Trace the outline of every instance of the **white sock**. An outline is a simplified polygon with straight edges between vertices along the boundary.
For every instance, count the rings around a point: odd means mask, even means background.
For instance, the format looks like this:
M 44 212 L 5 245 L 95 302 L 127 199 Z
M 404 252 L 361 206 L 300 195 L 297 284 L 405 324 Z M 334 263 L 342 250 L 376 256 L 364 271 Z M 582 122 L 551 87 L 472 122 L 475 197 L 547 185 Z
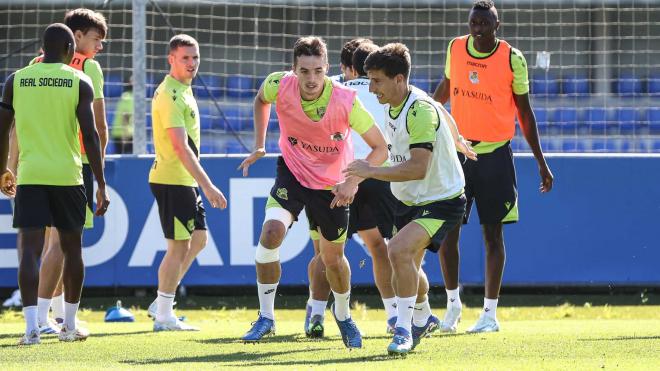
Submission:
M 459 288 L 457 288 L 452 290 L 446 289 L 447 297 L 447 307 L 454 306 L 462 306 L 462 305 L 459 293 Z
M 38 318 L 38 324 L 41 328 L 41 326 L 45 326 L 48 322 L 48 316 L 52 299 L 43 298 L 39 297 L 38 300 L 37 304 Z
M 311 316 L 319 315 L 323 317 L 324 317 L 326 306 L 327 308 L 327 301 L 324 301 L 314 300 L 312 298 L 311 303 L 312 310 L 311 312 Z
M 397 316 L 397 301 L 396 303 L 397 298 L 396 295 L 395 297 L 389 298 L 382 298 L 387 317 L 388 320 L 396 316 Z
M 72 303 L 64 302 L 65 310 L 64 325 L 68 331 L 76 329 L 76 315 L 79 307 L 79 303 Z
M 29 334 L 36 329 L 37 333 L 39 328 L 38 326 L 37 316 L 38 317 L 37 311 L 37 306 L 29 306 L 27 307 L 23 307 L 23 311 L 24 317 L 26 324 L 26 334 Z
M 313 298 L 313 294 L 310 288 L 309 293 L 309 297 L 307 301 L 307 305 L 311 307 L 314 299 Z
M 496 318 L 496 313 L 498 301 L 498 299 L 492 299 L 484 298 L 484 305 L 483 314 L 494 319 Z
M 335 300 L 334 303 L 334 314 L 338 321 L 343 321 L 350 318 L 350 289 L 346 293 L 340 294 L 336 292 L 332 291 Z
M 396 328 L 403 328 L 410 332 L 411 330 L 412 320 L 416 298 L 417 295 L 405 298 L 398 297 L 397 302 L 397 317 Z
M 430 305 L 428 299 L 421 303 L 416 303 L 414 307 L 413 318 L 413 324 L 417 327 L 422 327 L 426 325 L 429 317 L 432 315 Z
M 269 319 L 274 320 L 274 302 L 275 300 L 277 287 L 279 283 L 269 284 L 264 284 L 257 282 L 260 307 L 260 315 Z
M 62 293 L 61 295 L 53 297 L 51 303 L 51 307 L 53 314 L 53 318 L 63 320 L 65 316 L 64 299 L 64 294 Z
M 158 295 L 156 300 L 157 304 L 157 309 L 156 320 L 160 322 L 166 322 L 170 321 L 175 317 L 173 311 L 173 304 L 175 296 L 175 293 L 165 293 L 160 291 L 156 291 Z

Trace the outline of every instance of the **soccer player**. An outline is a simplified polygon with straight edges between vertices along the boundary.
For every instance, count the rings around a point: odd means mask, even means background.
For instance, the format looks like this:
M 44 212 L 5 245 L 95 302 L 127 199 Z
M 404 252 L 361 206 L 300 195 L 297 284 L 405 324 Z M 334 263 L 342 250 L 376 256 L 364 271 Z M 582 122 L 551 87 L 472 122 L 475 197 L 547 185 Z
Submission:
M 167 246 L 167 251 L 160 265 L 158 275 L 158 291 L 156 316 L 153 327 L 154 331 L 195 331 L 199 329 L 186 324 L 177 319 L 173 311 L 173 303 L 177 286 L 189 265 L 206 244 L 208 238 L 206 230 L 206 215 L 201 196 L 197 188 L 199 186 L 213 208 L 226 208 L 227 202 L 224 195 L 211 181 L 199 162 L 200 132 L 200 119 L 198 107 L 192 92 L 191 83 L 198 71 L 200 63 L 199 45 L 195 39 L 185 34 L 173 36 L 169 43 L 168 61 L 170 65 L 170 72 L 156 90 L 152 103 L 153 135 L 156 157 L 149 175 L 149 185 L 158 205 L 160 220 Z
M 459 222 L 465 211 L 464 180 L 460 164 L 456 155 L 457 148 L 473 157 L 469 147 L 456 133 L 456 129 L 438 105 L 424 92 L 408 83 L 411 66 L 410 54 L 406 46 L 399 43 L 385 45 L 367 57 L 364 67 L 370 80 L 370 90 L 387 109 L 387 121 L 386 132 L 390 146 L 390 167 L 375 167 L 362 160 L 353 161 L 344 171 L 347 175 L 378 179 L 391 182 L 392 193 L 400 201 L 395 212 L 395 225 L 397 232 L 387 245 L 394 276 L 394 285 L 397 296 L 397 319 L 393 339 L 388 348 L 389 353 L 407 353 L 425 336 L 437 326 L 439 321 L 428 313 L 420 316 L 415 309 L 420 281 L 421 263 L 427 250 L 437 252 L 448 230 Z
M 372 150 L 365 158 L 370 163 L 378 167 L 387 159 L 387 147 L 383 136 L 368 111 L 364 108 L 355 91 L 327 78 L 328 63 L 326 43 L 320 38 L 311 36 L 298 39 L 293 47 L 293 71 L 276 72 L 269 75 L 260 89 L 254 103 L 255 129 L 255 151 L 243 161 L 239 167 L 247 177 L 249 166 L 265 155 L 264 143 L 271 104 L 275 102 L 281 131 L 279 143 L 283 155 L 278 159 L 276 180 L 267 202 L 265 219 L 255 257 L 260 311 L 258 319 L 242 339 L 249 342 L 255 342 L 275 331 L 274 301 L 281 272 L 278 249 L 287 231 L 304 207 L 309 218 L 317 227 L 320 239 L 320 256 L 326 268 L 326 275 L 335 300 L 331 309 L 339 328 L 345 347 L 358 348 L 362 346 L 361 335 L 350 315 L 350 267 L 344 255 L 344 245 L 347 235 L 349 208 L 361 179 L 356 177 L 344 177 L 341 171 L 353 158 L 351 130 L 357 131 Z
M 73 32 L 76 43 L 76 49 L 69 65 L 75 69 L 82 71 L 90 78 L 93 87 L 94 99 L 92 104 L 96 127 L 100 140 L 102 159 L 104 156 L 108 138 L 103 91 L 103 75 L 100 65 L 94 58 L 103 48 L 103 42 L 108 32 L 107 24 L 103 15 L 90 9 L 78 8 L 65 13 L 64 22 Z M 38 303 L 38 318 L 41 331 L 45 334 L 54 333 L 62 320 L 64 307 L 62 274 L 63 264 L 63 256 L 62 251 L 59 247 L 59 240 L 56 229 L 49 228 L 47 232 L 47 245 L 45 249 L 40 271 L 40 281 Z M 93 228 L 93 176 L 86 153 L 85 147 L 81 138 L 81 145 L 83 166 L 82 170 L 87 201 L 85 229 Z M 55 323 L 48 319 L 48 311 L 52 305 Z M 30 64 L 41 62 L 44 56 L 40 56 L 33 59 Z
M 486 249 L 485 284 L 485 294 L 483 310 L 477 322 L 468 332 L 490 332 L 500 330 L 496 312 L 505 261 L 503 225 L 519 221 L 515 170 L 510 142 L 515 132 L 514 118 L 517 114 L 523 134 L 537 161 L 541 178 L 540 192 L 549 192 L 553 184 L 553 176 L 546 162 L 541 148 L 535 119 L 529 100 L 528 76 L 526 62 L 521 52 L 496 36 L 499 23 L 497 11 L 492 1 L 476 1 L 469 14 L 468 23 L 470 34 L 453 39 L 448 47 L 444 79 L 434 92 L 434 99 L 442 103 L 451 102 L 451 113 L 457 123 L 460 134 L 475 144 L 474 149 L 479 155 L 479 162 L 466 161 L 460 156 L 466 180 L 467 209 L 464 224 L 468 221 L 472 203 L 476 203 Z M 459 280 L 459 254 L 458 245 L 460 234 L 460 224 L 449 233 L 439 255 L 447 291 L 447 312 L 442 327 L 443 331 L 454 332 L 461 313 L 461 303 L 458 290 Z
M 85 340 L 89 334 L 85 329 L 77 328 L 75 319 L 80 300 L 84 274 L 82 255 L 82 231 L 85 220 L 86 199 L 82 176 L 82 160 L 78 134 L 79 128 L 86 148 L 90 166 L 98 182 L 96 215 L 104 215 L 109 203 L 106 191 L 99 138 L 95 128 L 92 106 L 93 92 L 90 79 L 83 73 L 67 66 L 74 54 L 75 44 L 74 35 L 65 24 L 53 24 L 47 27 L 43 35 L 43 62 L 19 70 L 7 79 L 0 106 L 0 168 L 3 172 L 0 181 L 3 191 L 15 194 L 14 228 L 18 228 L 19 284 L 23 301 L 23 310 L 26 322 L 26 332 L 18 344 L 28 345 L 40 343 L 40 334 L 37 319 L 37 292 L 39 283 L 38 262 L 44 245 L 45 229 L 48 225 L 57 229 L 64 258 L 63 278 L 66 288 L 64 322 L 58 338 L 62 341 Z M 14 186 L 15 176 L 7 168 L 8 135 L 13 118 L 15 122 L 17 140 L 21 153 L 18 162 L 18 183 Z M 46 118 L 49 125 L 43 124 Z
M 361 240 L 357 241 L 366 245 L 372 259 L 374 280 L 382 299 L 386 313 L 388 332 L 393 332 L 396 319 L 396 300 L 392 284 L 392 272 L 387 253 L 387 246 L 385 238 L 391 238 L 393 227 L 393 212 L 396 202 L 391 192 L 389 183 L 373 179 L 366 179 L 360 185 L 350 208 L 348 236 L 353 236 L 356 232 Z M 369 81 L 363 68 L 365 60 L 369 53 L 377 50 L 378 46 L 368 39 L 354 39 L 344 44 L 341 53 L 341 66 L 343 73 L 343 84 L 357 91 L 358 97 L 366 109 L 371 113 L 382 132 L 384 132 L 385 114 L 383 105 L 379 103 L 375 95 L 369 92 Z M 308 337 L 318 338 L 324 335 L 324 314 L 330 292 L 330 288 L 325 275 L 325 268 L 319 254 L 319 237 L 314 224 L 310 222 L 310 232 L 314 245 L 315 255 L 309 265 L 310 296 L 308 300 L 305 321 L 305 332 Z M 370 153 L 371 149 L 356 131 L 351 131 L 355 158 L 364 159 Z

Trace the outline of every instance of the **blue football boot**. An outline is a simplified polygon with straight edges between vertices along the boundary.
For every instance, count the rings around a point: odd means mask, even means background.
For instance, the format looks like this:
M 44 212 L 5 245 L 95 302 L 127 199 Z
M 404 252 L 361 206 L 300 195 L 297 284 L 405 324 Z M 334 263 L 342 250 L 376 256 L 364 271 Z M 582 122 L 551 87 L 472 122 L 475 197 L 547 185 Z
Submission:
M 261 340 L 264 336 L 271 336 L 275 334 L 275 325 L 274 320 L 264 317 L 260 313 L 258 319 L 253 323 L 251 328 L 241 339 L 246 342 L 257 342 Z

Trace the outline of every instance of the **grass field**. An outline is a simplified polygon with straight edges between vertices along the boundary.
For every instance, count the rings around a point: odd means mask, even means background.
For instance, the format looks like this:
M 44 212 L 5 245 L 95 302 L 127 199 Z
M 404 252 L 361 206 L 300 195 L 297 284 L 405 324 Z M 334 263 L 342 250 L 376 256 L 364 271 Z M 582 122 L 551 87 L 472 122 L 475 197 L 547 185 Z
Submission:
M 136 368 L 193 370 L 210 368 L 297 369 L 391 370 L 480 369 L 496 370 L 517 369 L 531 370 L 548 369 L 623 369 L 660 369 L 660 305 L 654 300 L 622 300 L 612 296 L 581 297 L 564 300 L 560 297 L 510 296 L 508 300 L 516 306 L 503 306 L 497 310 L 502 329 L 499 333 L 480 335 L 463 334 L 479 314 L 479 298 L 467 298 L 462 322 L 456 335 L 433 334 L 431 338 L 424 339 L 416 350 L 405 358 L 387 357 L 386 348 L 391 338 L 384 333 L 384 311 L 378 308 L 378 298 L 363 298 L 368 303 L 354 302 L 353 316 L 364 335 L 363 349 L 349 351 L 344 348 L 330 313 L 326 314 L 326 340 L 315 341 L 305 338 L 301 331 L 304 309 L 277 309 L 277 335 L 257 345 L 242 344 L 238 339 L 249 327 L 257 315 L 253 299 L 193 297 L 186 298 L 176 314 L 187 316 L 188 322 L 201 327 L 203 331 L 194 333 L 155 333 L 151 331 L 152 322 L 146 316 L 145 301 L 131 300 L 132 310 L 136 317 L 136 323 L 112 324 L 104 323 L 102 305 L 113 301 L 96 299 L 82 301 L 87 308 L 80 313 L 80 319 L 86 322 L 93 335 L 84 343 L 59 343 L 54 336 L 43 336 L 41 345 L 20 348 L 15 345 L 23 329 L 22 314 L 14 309 L 0 312 L 0 369 L 117 369 Z M 278 300 L 278 307 L 303 308 L 303 297 Z M 443 316 L 440 302 L 432 302 L 436 315 Z

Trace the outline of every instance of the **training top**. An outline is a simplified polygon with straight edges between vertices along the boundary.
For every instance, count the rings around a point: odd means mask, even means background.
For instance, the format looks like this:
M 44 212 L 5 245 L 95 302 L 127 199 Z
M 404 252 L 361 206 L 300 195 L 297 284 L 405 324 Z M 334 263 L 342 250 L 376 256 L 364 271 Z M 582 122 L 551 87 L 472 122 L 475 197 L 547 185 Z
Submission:
M 356 90 L 358 97 L 366 109 L 373 116 L 376 123 L 382 132 L 384 132 L 385 124 L 385 112 L 384 105 L 380 104 L 375 94 L 369 92 L 369 86 L 370 80 L 366 77 L 358 77 L 358 78 L 344 82 L 343 84 L 348 87 Z M 366 158 L 372 150 L 358 133 L 352 132 L 354 152 L 355 158 L 360 159 Z
M 170 128 L 184 128 L 187 135 L 188 144 L 197 158 L 199 158 L 200 138 L 200 127 L 199 110 L 190 85 L 183 84 L 168 74 L 155 91 L 152 103 L 153 140 L 156 156 L 149 175 L 149 183 L 197 187 L 197 183 L 184 166 L 177 155 L 167 131 Z
M 91 84 L 90 79 L 83 73 L 61 63 L 37 63 L 17 71 L 14 76 L 13 95 L 13 105 L 15 112 L 15 123 L 19 150 L 17 185 L 40 185 L 73 186 L 83 184 L 81 151 L 78 136 L 79 129 L 76 112 L 79 100 L 79 84 L 81 79 Z

